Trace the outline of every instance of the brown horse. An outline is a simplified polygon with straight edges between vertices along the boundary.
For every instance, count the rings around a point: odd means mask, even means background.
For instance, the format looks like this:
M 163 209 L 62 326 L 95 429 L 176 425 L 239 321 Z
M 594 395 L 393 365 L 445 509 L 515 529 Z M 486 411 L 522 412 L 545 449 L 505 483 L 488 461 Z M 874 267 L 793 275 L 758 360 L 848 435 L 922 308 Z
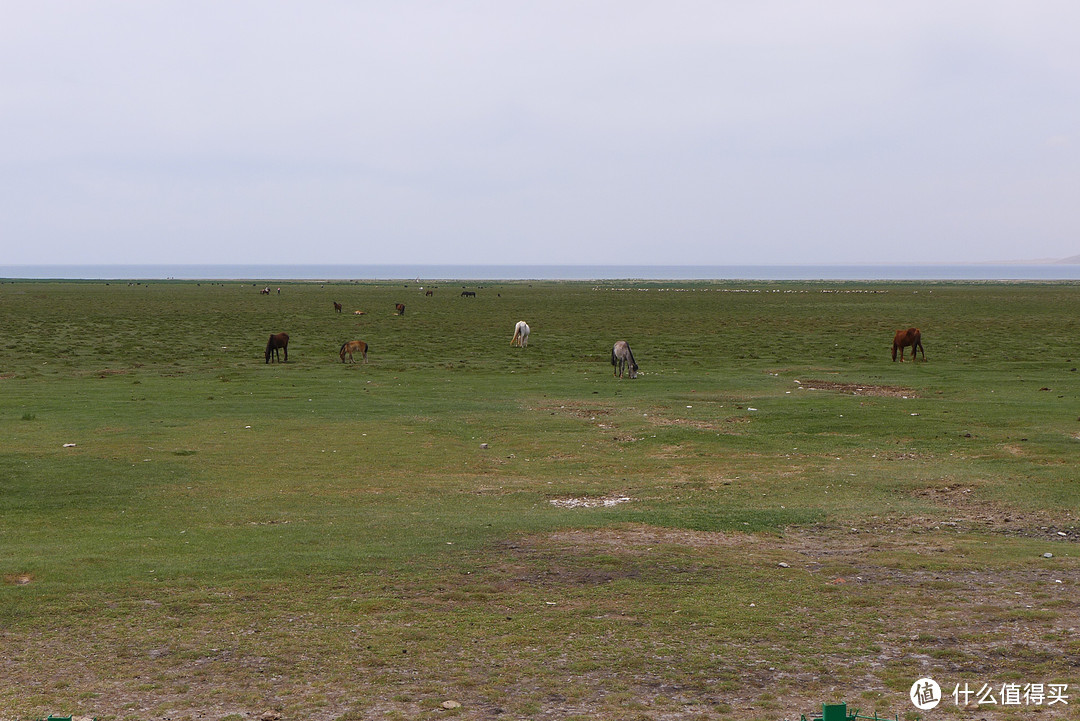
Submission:
M 397 316 L 398 315 L 405 315 L 405 305 L 398 302 L 395 306 Z
M 361 353 L 365 365 L 367 361 L 368 344 L 363 341 L 356 340 L 346 342 L 342 345 L 339 354 L 343 364 L 345 361 L 345 356 L 348 355 L 351 362 L 355 363 L 353 357 L 353 353 Z
M 342 312 L 342 304 L 339 303 L 335 301 L 333 303 L 335 310 L 338 314 Z
M 910 346 L 912 350 L 912 360 L 916 361 L 916 350 L 922 351 L 922 357 L 925 362 L 925 353 L 921 341 L 921 331 L 917 328 L 912 327 L 905 330 L 898 330 L 895 334 L 892 346 L 892 359 L 895 363 L 897 359 L 897 350 L 900 349 L 900 362 L 904 361 L 904 348 Z
M 272 334 L 269 338 L 265 352 L 266 363 L 270 363 L 272 353 L 276 362 L 280 360 L 279 349 L 284 350 L 284 361 L 287 362 L 288 358 L 288 353 L 287 349 L 289 338 L 288 333 L 283 333 Z
M 425 295 L 426 297 L 430 297 L 433 296 L 433 291 L 429 289 L 425 291 Z

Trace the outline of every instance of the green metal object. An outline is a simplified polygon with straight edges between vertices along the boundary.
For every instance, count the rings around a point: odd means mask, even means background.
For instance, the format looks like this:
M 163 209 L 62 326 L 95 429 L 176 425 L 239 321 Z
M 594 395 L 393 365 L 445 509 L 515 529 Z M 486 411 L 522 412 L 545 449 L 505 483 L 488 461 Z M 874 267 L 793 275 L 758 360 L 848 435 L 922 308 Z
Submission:
M 801 721 L 857 721 L 861 720 L 868 721 L 899 721 L 898 714 L 892 717 L 884 716 L 879 716 L 875 711 L 873 716 L 860 715 L 858 709 L 849 714 L 847 711 L 846 703 L 839 703 L 835 704 L 822 704 L 822 712 L 820 716 L 813 716 L 808 718 L 805 714 L 801 715 Z
M 822 721 L 848 721 L 846 702 L 837 704 L 822 704 Z

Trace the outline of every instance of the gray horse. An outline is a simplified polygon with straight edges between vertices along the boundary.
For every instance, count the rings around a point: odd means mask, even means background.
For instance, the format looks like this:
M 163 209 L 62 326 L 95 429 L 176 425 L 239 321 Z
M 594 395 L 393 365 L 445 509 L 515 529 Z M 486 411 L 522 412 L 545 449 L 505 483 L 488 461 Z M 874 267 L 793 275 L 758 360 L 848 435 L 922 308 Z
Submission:
M 637 377 L 638 367 L 631 350 L 626 341 L 620 340 L 615 343 L 611 355 L 611 364 L 616 367 L 615 376 L 622 378 L 624 367 L 628 367 L 629 371 L 629 376 L 632 380 Z

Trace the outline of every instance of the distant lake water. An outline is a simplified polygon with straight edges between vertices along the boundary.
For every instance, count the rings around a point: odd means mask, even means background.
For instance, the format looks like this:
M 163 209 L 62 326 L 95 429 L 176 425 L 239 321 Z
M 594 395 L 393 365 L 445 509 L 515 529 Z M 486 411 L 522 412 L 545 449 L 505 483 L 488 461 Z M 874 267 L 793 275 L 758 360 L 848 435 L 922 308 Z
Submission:
M 903 265 L 678 265 L 656 266 L 617 265 L 20 265 L 0 266 L 0 277 L 14 279 L 156 280 L 162 279 L 282 281 L 293 280 L 484 280 L 603 280 L 626 279 L 659 280 L 1039 280 L 1080 280 L 1080 264 L 1033 264 Z

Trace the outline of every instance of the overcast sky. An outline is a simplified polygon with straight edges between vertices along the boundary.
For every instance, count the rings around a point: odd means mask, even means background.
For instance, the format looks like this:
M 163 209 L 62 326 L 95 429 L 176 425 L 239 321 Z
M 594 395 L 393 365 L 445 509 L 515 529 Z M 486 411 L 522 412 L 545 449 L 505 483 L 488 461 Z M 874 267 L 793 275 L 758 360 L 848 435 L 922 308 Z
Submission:
M 4 0 L 0 35 L 0 263 L 297 263 L 708 264 L 956 262 L 1056 258 L 1080 254 L 1080 2 L 971 0 L 922 2 L 616 1 L 365 2 Z

